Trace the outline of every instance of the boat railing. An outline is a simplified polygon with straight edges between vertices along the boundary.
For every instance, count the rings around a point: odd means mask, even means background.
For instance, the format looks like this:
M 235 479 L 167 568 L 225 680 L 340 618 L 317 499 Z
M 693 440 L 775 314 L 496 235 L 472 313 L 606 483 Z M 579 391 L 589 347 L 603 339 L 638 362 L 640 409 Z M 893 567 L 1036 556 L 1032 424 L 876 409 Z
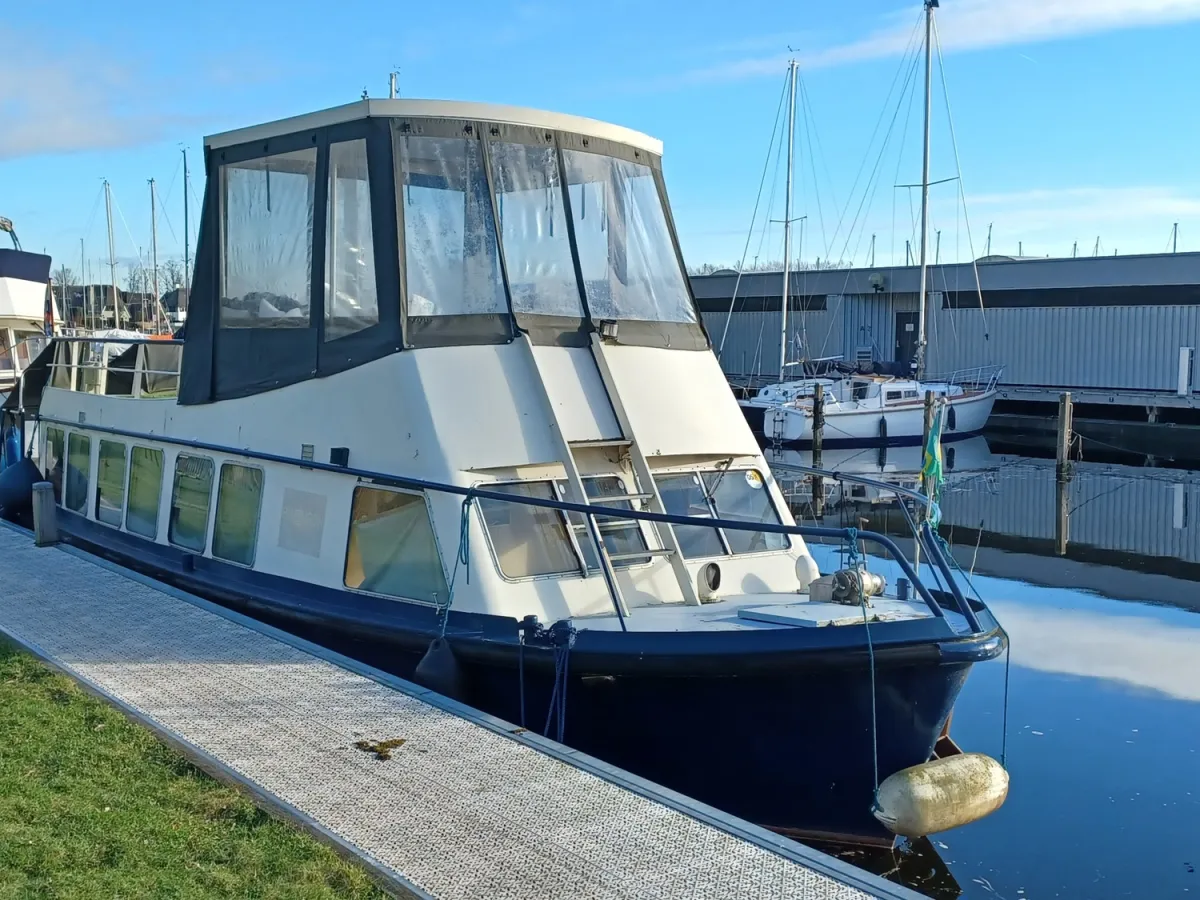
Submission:
M 61 347 L 49 364 L 51 371 L 49 386 L 86 393 L 137 398 L 169 399 L 177 396 L 184 341 L 175 339 L 77 336 L 57 336 L 52 341 Z M 135 351 L 131 360 L 126 356 L 130 348 Z
M 555 510 L 567 518 L 569 513 L 621 521 L 635 520 L 653 525 L 696 526 L 742 532 L 776 534 L 823 541 L 837 541 L 856 546 L 874 545 L 891 557 L 935 617 L 944 618 L 943 605 L 918 575 L 917 571 L 892 537 L 876 531 L 686 515 L 608 506 L 509 493 L 478 486 L 464 486 L 355 468 L 336 464 L 154 434 L 147 434 L 96 424 L 87 424 L 90 431 L 152 440 L 196 450 L 239 456 L 288 466 L 353 476 L 376 484 L 408 490 L 461 496 L 465 522 L 473 503 L 483 500 Z M 923 549 L 941 588 L 941 593 L 954 610 L 963 616 L 973 633 L 982 633 L 977 611 L 986 609 L 981 600 L 971 601 L 964 594 L 929 525 L 926 521 L 916 531 L 917 545 Z M 592 539 L 598 560 L 608 560 L 608 552 L 599 539 L 599 529 L 587 529 L 593 533 Z M 627 613 L 610 585 L 610 594 L 615 612 L 624 630 Z M 78 428 L 77 422 L 39 414 L 38 421 Z M 663 551 L 650 548 L 642 555 L 651 556 Z M 852 478 L 843 474 L 823 472 L 830 477 Z
M 982 365 L 979 366 L 957 369 L 945 374 L 928 374 L 921 380 L 926 383 L 955 385 L 961 387 L 966 391 L 988 392 L 996 388 L 1003 373 L 1004 365 Z

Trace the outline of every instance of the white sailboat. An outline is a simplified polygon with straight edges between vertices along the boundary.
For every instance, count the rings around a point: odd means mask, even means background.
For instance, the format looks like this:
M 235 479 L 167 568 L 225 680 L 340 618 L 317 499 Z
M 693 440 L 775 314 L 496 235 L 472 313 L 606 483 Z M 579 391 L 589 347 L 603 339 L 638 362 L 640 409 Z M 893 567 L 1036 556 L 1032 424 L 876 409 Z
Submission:
M 796 62 L 791 62 L 789 98 L 787 185 L 785 201 L 783 290 L 779 382 L 762 387 L 753 397 L 738 401 L 752 429 L 759 438 L 777 443 L 801 444 L 813 441 L 814 395 L 819 384 L 823 393 L 824 446 L 859 446 L 869 443 L 920 443 L 924 427 L 924 397 L 928 391 L 940 397 L 946 405 L 944 440 L 953 440 L 980 433 L 992 411 L 1001 368 L 985 367 L 926 378 L 927 327 L 929 315 L 928 266 L 930 138 L 933 16 L 939 0 L 925 0 L 924 138 L 921 188 L 920 269 L 918 336 L 913 377 L 851 373 L 825 377 L 788 378 L 789 370 L 805 362 L 788 363 L 788 301 L 790 294 L 790 267 L 796 85 Z

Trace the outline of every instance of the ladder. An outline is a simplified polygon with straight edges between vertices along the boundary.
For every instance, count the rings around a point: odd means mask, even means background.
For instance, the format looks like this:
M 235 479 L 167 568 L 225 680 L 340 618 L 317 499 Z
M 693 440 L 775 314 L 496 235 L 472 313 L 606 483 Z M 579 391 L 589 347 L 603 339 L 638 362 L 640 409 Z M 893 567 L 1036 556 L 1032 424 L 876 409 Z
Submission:
M 593 333 L 591 351 L 622 436 L 618 438 L 598 440 L 570 441 L 564 432 L 528 334 L 522 333 L 519 340 L 526 346 L 543 402 L 566 474 L 568 501 L 589 506 L 628 501 L 636 508 L 642 503 L 645 511 L 666 512 L 648 463 L 635 438 L 606 362 L 599 336 Z M 672 525 L 661 523 L 653 523 L 659 546 L 621 553 L 610 553 L 604 542 L 597 516 L 585 513 L 584 519 L 600 570 L 623 628 L 629 610 L 617 581 L 613 563 L 631 559 L 665 557 L 669 559 L 685 602 L 690 605 L 699 605 L 700 601 L 679 549 Z M 635 490 L 628 494 L 606 496 L 593 503 L 586 490 L 576 457 L 576 451 L 591 448 L 611 448 L 628 455 L 632 465 Z M 588 577 L 586 561 L 568 517 L 568 535 L 579 560 L 581 576 Z

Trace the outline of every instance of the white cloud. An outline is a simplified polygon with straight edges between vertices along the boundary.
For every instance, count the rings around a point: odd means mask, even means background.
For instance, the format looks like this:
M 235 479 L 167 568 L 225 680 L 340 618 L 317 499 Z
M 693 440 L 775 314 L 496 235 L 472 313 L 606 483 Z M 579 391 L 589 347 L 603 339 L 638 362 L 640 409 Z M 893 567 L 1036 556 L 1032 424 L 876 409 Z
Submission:
M 939 10 L 937 19 L 943 50 L 954 52 L 1036 43 L 1123 29 L 1156 26 L 1200 20 L 1200 0 L 1043 0 L 1031 3 L 1026 0 L 955 0 Z M 795 54 L 805 69 L 814 69 L 901 55 L 910 44 L 920 15 L 919 7 L 889 16 L 885 23 L 862 39 Z M 728 81 L 779 73 L 791 54 L 781 54 L 743 59 L 685 73 L 684 82 Z

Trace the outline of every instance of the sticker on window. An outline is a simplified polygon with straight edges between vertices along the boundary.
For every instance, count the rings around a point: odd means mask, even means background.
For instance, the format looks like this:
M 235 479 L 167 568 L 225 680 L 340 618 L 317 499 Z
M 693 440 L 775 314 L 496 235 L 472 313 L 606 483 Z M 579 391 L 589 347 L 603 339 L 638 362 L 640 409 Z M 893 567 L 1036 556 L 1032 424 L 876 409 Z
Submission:
M 763 486 L 763 480 L 761 475 L 756 470 L 750 469 L 745 472 L 745 479 L 748 485 L 754 489 L 761 489 Z

